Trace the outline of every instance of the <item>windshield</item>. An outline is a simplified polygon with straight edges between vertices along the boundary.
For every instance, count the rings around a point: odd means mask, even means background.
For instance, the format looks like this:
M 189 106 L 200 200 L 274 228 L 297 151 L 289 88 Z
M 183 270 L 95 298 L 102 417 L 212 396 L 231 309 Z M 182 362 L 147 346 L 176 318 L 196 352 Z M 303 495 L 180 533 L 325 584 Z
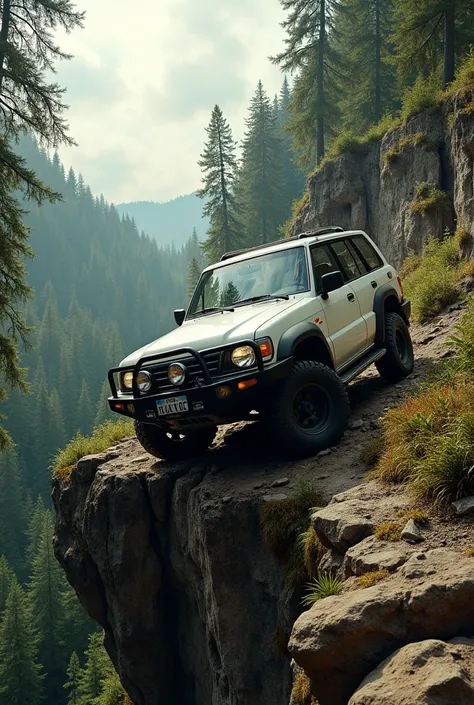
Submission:
M 188 318 L 210 310 L 243 305 L 261 297 L 285 296 L 309 290 L 308 277 L 305 248 L 301 246 L 259 256 L 223 266 L 211 271 L 207 271 L 201 278 L 188 310 Z

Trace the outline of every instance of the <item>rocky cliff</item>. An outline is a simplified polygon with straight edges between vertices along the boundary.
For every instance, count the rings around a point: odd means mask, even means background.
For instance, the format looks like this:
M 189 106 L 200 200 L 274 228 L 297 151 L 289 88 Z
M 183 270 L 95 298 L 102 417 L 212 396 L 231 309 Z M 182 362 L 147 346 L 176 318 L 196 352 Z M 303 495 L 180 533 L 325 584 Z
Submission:
M 314 704 L 309 687 L 322 705 L 351 705 L 399 703 L 403 701 L 371 699 L 381 677 L 376 669 L 382 668 L 387 684 L 384 694 L 394 688 L 394 668 L 413 671 L 412 662 L 422 663 L 427 653 L 438 655 L 446 678 L 471 695 L 472 645 L 447 643 L 450 639 L 474 633 L 474 559 L 466 556 L 465 548 L 474 545 L 474 526 L 468 518 L 447 527 L 439 520 L 423 531 L 422 549 L 416 545 L 376 543 L 372 533 L 377 522 L 394 519 L 410 505 L 403 493 L 361 484 L 366 472 L 360 460 L 361 450 L 377 432 L 379 418 L 386 408 L 397 403 L 410 381 L 389 389 L 372 370 L 350 388 L 353 417 L 348 432 L 339 447 L 304 462 L 290 463 L 276 456 L 270 439 L 261 437 L 257 423 L 226 430 L 213 450 L 192 462 L 173 465 L 156 462 L 143 452 L 135 439 L 127 439 L 102 454 L 81 459 L 71 472 L 53 480 L 53 499 L 56 512 L 55 553 L 84 606 L 104 630 L 106 646 L 123 684 L 136 705 L 289 705 L 293 676 L 287 646 L 290 635 L 289 649 L 306 688 L 304 698 L 291 697 L 294 705 Z M 311 481 L 318 491 L 317 506 L 306 506 L 303 529 L 311 522 L 326 547 L 323 564 L 346 579 L 342 594 L 327 599 L 303 613 L 300 589 L 292 587 L 281 553 L 271 548 L 262 531 L 262 512 L 266 506 L 277 507 L 294 498 L 302 479 Z M 458 306 L 430 326 L 413 328 L 418 354 L 414 379 L 424 376 L 428 363 L 445 355 L 444 341 L 459 317 Z M 375 586 L 362 590 L 355 581 L 376 570 L 384 579 Z M 427 684 L 437 682 L 432 668 L 427 664 L 423 678 Z M 427 640 L 415 654 L 411 641 Z M 442 704 L 472 700 L 426 700 Z M 426 702 L 413 698 L 402 703 Z
M 419 252 L 429 236 L 441 238 L 447 228 L 462 227 L 474 236 L 474 119 L 471 94 L 468 98 L 460 96 L 445 102 L 442 106 L 430 109 L 412 118 L 405 124 L 390 131 L 379 141 L 356 147 L 336 159 L 327 161 L 308 181 L 309 201 L 298 217 L 294 229 L 296 233 L 315 227 L 331 224 L 341 225 L 345 228 L 363 229 L 373 237 L 387 256 L 398 266 L 411 249 Z

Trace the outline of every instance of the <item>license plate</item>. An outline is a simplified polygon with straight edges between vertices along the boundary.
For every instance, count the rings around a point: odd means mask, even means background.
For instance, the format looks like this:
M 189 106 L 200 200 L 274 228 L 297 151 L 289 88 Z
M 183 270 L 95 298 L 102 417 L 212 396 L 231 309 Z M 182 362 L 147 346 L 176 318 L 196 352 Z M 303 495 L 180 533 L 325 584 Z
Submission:
M 157 408 L 158 416 L 164 416 L 188 411 L 189 407 L 188 404 L 187 397 L 183 395 L 184 396 L 173 397 L 157 401 Z

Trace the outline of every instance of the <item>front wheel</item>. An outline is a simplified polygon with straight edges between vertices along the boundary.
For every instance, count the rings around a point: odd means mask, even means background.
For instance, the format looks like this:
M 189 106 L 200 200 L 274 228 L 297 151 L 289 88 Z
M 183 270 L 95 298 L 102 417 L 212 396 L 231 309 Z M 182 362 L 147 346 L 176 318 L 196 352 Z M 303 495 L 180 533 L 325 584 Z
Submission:
M 216 427 L 205 428 L 188 432 L 169 431 L 155 425 L 135 421 L 135 430 L 138 441 L 147 452 L 153 456 L 163 460 L 177 461 L 191 458 L 204 452 L 209 448 L 213 441 L 217 431 Z
M 293 455 L 310 456 L 335 445 L 341 440 L 346 429 L 350 413 L 350 405 L 346 388 L 336 373 L 321 363 L 310 361 L 299 361 L 294 363 L 291 374 L 284 385 L 272 399 L 267 412 L 265 421 L 273 437 L 283 449 Z
M 414 355 L 413 346 L 409 330 L 407 324 L 399 314 L 395 313 L 387 313 L 385 319 L 385 340 L 386 354 L 376 363 L 376 367 L 379 373 L 387 382 L 391 383 L 398 382 L 404 379 L 412 373 L 414 368 Z

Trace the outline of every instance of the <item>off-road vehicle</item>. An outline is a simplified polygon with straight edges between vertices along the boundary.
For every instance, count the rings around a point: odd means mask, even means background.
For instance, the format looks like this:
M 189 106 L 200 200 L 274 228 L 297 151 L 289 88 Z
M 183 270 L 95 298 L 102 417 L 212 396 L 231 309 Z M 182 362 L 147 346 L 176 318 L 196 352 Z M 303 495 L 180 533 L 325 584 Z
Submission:
M 108 402 L 113 411 L 134 419 L 138 440 L 149 453 L 163 459 L 181 459 L 203 452 L 213 441 L 218 425 L 248 419 L 251 412 L 258 412 L 261 422 L 270 428 L 274 442 L 294 455 L 312 455 L 338 443 L 345 431 L 351 411 L 346 386 L 373 363 L 387 382 L 398 382 L 413 372 L 414 356 L 409 329 L 410 303 L 404 296 L 401 280 L 369 237 L 363 231 L 347 231 L 335 226 L 307 232 L 286 240 L 225 254 L 219 262 L 204 269 L 187 309 L 174 311 L 178 328 L 128 356 L 118 367 L 108 371 L 112 395 Z

